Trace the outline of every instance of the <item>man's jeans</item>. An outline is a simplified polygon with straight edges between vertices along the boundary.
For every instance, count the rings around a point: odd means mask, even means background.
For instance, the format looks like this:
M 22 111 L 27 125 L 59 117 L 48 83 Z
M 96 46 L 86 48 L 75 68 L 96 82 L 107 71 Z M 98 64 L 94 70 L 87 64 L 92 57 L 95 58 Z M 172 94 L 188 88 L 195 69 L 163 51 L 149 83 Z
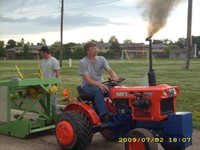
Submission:
M 99 113 L 99 116 L 103 116 L 101 115 L 108 113 L 108 109 L 106 105 L 106 102 L 104 100 L 104 95 L 101 90 L 98 86 L 86 85 L 82 88 L 82 92 L 85 94 L 88 94 L 94 96 L 95 100 L 95 103 Z
M 56 94 L 51 94 L 52 104 L 52 113 L 57 114 L 58 110 L 57 107 L 57 103 Z

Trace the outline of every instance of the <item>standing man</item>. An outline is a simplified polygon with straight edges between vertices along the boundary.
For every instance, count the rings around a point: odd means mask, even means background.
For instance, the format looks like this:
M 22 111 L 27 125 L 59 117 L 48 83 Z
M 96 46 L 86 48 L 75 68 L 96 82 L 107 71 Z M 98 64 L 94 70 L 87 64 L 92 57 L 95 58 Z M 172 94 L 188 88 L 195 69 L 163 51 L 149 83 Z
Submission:
M 41 64 L 40 64 L 44 79 L 45 78 L 59 78 L 60 74 L 60 67 L 58 62 L 57 59 L 51 56 L 49 48 L 46 46 L 42 46 L 40 50 L 39 49 L 40 55 L 43 59 L 42 58 Z M 54 114 L 57 114 L 58 109 L 57 108 L 57 103 L 56 94 L 51 94 L 52 102 L 52 110 Z
M 100 118 L 102 121 L 103 122 L 108 122 L 110 117 L 110 115 L 108 109 L 104 100 L 104 93 L 108 92 L 109 91 L 108 87 L 104 84 L 102 84 L 103 80 L 103 70 L 106 70 L 108 73 L 111 79 L 111 80 L 116 81 L 119 79 L 118 77 L 109 65 L 105 58 L 102 56 L 97 56 L 98 52 L 98 50 L 96 44 L 93 42 L 89 42 L 84 45 L 85 56 L 86 55 L 83 59 L 80 60 L 79 69 L 79 75 L 82 76 L 82 85 L 81 83 L 82 91 L 83 93 L 88 94 L 94 96 L 96 105 Z

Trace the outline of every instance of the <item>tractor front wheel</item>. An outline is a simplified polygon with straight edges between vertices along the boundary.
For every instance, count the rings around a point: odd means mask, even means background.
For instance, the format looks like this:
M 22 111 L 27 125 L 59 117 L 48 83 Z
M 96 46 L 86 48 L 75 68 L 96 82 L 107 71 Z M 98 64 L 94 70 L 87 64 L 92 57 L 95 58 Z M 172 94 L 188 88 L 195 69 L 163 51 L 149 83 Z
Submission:
M 149 130 L 142 128 L 137 128 L 139 129 L 134 129 L 130 131 L 125 139 L 126 139 L 125 146 L 125 150 L 158 150 L 158 148 L 157 144 L 154 140 L 154 136 L 153 135 Z
M 63 149 L 68 150 L 80 150 L 78 149 L 84 150 L 88 147 L 92 140 L 93 135 L 92 131 L 92 127 L 90 122 L 86 116 L 85 115 L 75 111 L 68 111 L 64 113 L 63 114 L 58 121 L 56 125 L 56 137 L 58 142 L 61 146 Z

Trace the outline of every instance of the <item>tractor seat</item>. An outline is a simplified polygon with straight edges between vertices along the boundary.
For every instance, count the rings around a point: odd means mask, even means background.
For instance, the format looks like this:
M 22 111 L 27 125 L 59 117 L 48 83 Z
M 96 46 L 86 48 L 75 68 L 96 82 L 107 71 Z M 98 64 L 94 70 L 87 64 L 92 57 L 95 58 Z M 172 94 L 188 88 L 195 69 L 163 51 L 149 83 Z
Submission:
M 94 101 L 94 96 L 87 94 L 82 93 L 82 91 L 81 86 L 77 86 L 77 90 L 79 94 L 79 98 L 81 98 L 81 100 L 86 101 Z

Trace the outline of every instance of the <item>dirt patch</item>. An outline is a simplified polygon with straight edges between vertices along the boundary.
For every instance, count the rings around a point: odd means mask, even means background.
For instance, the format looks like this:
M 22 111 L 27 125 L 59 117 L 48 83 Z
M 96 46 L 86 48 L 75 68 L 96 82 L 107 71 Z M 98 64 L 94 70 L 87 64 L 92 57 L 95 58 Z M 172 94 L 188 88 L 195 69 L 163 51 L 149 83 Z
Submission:
M 62 149 L 57 142 L 57 141 L 53 133 L 54 132 L 44 132 L 33 136 L 26 139 L 21 139 L 3 135 L 0 135 L 0 150 L 62 150 Z M 88 149 L 89 150 L 122 150 L 124 149 L 124 145 L 123 143 L 115 142 L 109 142 L 104 139 L 101 135 L 97 133 L 98 134 L 94 134 L 92 143 L 91 144 Z M 200 146 L 200 141 L 199 143 L 200 135 L 200 131 L 195 129 L 193 131 L 193 145 L 187 148 L 187 150 L 198 150 Z M 163 150 L 163 149 L 159 143 L 159 150 Z

